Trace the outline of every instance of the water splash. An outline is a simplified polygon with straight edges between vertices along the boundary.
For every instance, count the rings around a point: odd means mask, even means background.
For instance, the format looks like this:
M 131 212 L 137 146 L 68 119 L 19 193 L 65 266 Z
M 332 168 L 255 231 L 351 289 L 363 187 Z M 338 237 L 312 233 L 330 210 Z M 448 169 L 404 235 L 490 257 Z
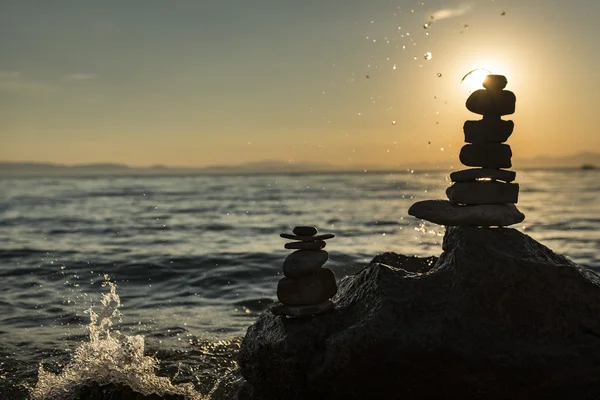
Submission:
M 140 335 L 128 336 L 112 330 L 113 320 L 121 315 L 119 308 L 121 304 L 114 284 L 106 277 L 102 287 L 109 287 L 109 292 L 103 295 L 101 301 L 102 307 L 97 314 L 90 308 L 89 342 L 83 343 L 76 349 L 73 360 L 58 374 L 47 371 L 40 365 L 38 373 L 38 380 L 31 394 L 31 400 L 70 400 L 78 398 L 79 389 L 89 385 L 104 385 L 111 384 L 124 385 L 146 396 L 154 394 L 161 396 L 180 395 L 191 400 L 201 400 L 205 398 L 196 391 L 191 383 L 177 385 L 173 385 L 169 378 L 156 376 L 155 371 L 158 365 L 156 357 L 144 356 L 144 337 Z

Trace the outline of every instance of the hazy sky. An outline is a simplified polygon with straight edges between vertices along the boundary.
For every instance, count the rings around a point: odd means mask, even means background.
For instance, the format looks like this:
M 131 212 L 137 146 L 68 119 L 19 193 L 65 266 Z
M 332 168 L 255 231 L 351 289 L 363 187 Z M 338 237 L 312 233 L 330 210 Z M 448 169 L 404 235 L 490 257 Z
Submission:
M 599 67 L 600 2 L 588 0 L 393 1 L 389 0 L 108 0 L 98 1 L 0 0 L 0 160 L 72 163 L 118 162 L 134 165 L 158 164 L 196 166 L 268 160 L 327 162 L 338 164 L 403 164 L 422 161 L 454 162 L 463 143 L 462 124 L 465 119 L 480 119 L 463 107 L 470 89 L 459 81 L 465 73 L 479 66 L 506 75 L 517 98 L 516 129 L 509 141 L 515 158 L 600 150 L 600 76 Z M 435 17 L 428 30 L 422 26 Z

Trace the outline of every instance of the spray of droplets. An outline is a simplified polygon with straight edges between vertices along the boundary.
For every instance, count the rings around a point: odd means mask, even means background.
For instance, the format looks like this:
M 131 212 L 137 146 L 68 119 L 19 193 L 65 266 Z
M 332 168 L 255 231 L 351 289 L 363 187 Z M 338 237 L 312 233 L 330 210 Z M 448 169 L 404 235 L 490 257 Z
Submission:
M 159 362 L 154 357 L 144 356 L 144 336 L 127 336 L 111 330 L 114 319 L 120 316 L 120 299 L 116 291 L 116 285 L 107 280 L 102 285 L 109 288 L 109 292 L 103 295 L 101 301 L 102 307 L 97 314 L 90 308 L 89 342 L 83 343 L 77 348 L 73 359 L 59 375 L 46 371 L 40 364 L 37 383 L 31 394 L 31 400 L 70 400 L 79 398 L 77 389 L 93 384 L 103 385 L 110 384 L 118 384 L 127 386 L 137 392 L 147 396 L 154 394 L 159 396 L 174 395 L 182 395 L 191 400 L 201 400 L 205 398 L 195 390 L 192 384 L 173 385 L 168 378 L 156 376 L 154 372 Z

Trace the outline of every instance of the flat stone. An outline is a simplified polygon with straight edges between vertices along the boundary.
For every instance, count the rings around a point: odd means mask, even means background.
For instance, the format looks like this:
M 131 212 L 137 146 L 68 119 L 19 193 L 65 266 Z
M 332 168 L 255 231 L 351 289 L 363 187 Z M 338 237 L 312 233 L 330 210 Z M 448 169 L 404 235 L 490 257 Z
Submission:
M 466 143 L 485 143 L 492 142 L 501 143 L 507 141 L 514 129 L 514 122 L 510 120 L 506 121 L 501 119 L 499 118 L 485 118 L 481 120 L 473 121 L 465 121 L 463 128 Z
M 468 110 L 474 113 L 482 115 L 499 116 L 513 114 L 515 110 L 516 96 L 512 92 L 504 90 L 498 91 L 493 91 L 481 89 L 472 93 L 466 101 L 466 106 Z
M 316 235 L 318 231 L 316 227 L 312 226 L 296 226 L 293 230 L 293 234 L 300 236 L 312 236 Z
M 335 237 L 335 235 L 331 234 L 324 234 L 313 236 L 302 236 L 284 233 L 281 233 L 280 236 L 281 237 L 286 239 L 297 240 L 308 242 L 315 241 L 320 241 L 330 239 Z
M 474 169 L 469 169 L 457 171 L 450 174 L 450 178 L 452 182 L 461 182 L 474 181 L 478 179 L 491 179 L 509 182 L 515 181 L 516 173 L 517 172 L 500 169 L 488 168 L 472 168 Z
M 322 241 L 315 241 L 313 242 L 289 242 L 284 245 L 285 250 L 286 249 L 292 249 L 313 250 L 318 250 L 322 249 L 326 247 L 326 242 Z
M 486 76 L 483 82 L 483 87 L 489 90 L 501 90 L 505 88 L 507 84 L 507 79 L 504 75 L 500 75 L 491 74 Z
M 325 268 L 320 268 L 316 273 L 298 278 L 291 278 L 285 277 L 279 281 L 277 289 L 277 296 L 280 302 L 286 305 L 296 306 L 313 305 L 321 303 L 333 297 L 337 292 L 337 286 L 334 274 L 332 270 Z
M 281 303 L 277 303 L 270 308 L 270 311 L 275 315 L 282 315 L 292 317 L 308 317 L 320 314 L 330 310 L 334 307 L 334 303 L 330 300 L 328 300 L 322 303 L 314 305 L 302 306 L 293 306 L 285 305 Z
M 286 277 L 293 278 L 297 278 L 315 273 L 328 261 L 328 252 L 323 250 L 297 250 L 289 255 L 285 260 L 283 264 L 283 272 Z
M 447 188 L 446 193 L 450 201 L 454 203 L 471 205 L 476 204 L 490 204 L 517 203 L 518 199 L 519 185 L 515 183 L 508 183 L 493 181 L 488 182 L 484 181 L 476 181 L 474 182 L 458 182 Z
M 510 168 L 512 165 L 511 161 L 512 153 L 510 146 L 505 144 L 493 143 L 487 143 L 485 144 L 468 144 L 462 147 L 460 152 L 459 159 L 464 165 L 472 167 L 497 168 Z
M 408 214 L 440 225 L 451 226 L 481 226 L 485 227 L 498 226 L 507 226 L 519 223 L 523 221 L 525 217 L 517 208 L 514 204 L 504 204 L 464 205 L 457 205 L 445 200 L 428 200 L 415 203 L 408 210 Z

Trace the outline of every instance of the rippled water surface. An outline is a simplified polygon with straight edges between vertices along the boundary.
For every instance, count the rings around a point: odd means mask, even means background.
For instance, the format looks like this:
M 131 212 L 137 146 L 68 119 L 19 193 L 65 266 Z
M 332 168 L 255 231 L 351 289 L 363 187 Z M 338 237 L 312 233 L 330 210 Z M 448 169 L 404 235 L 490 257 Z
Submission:
M 273 301 L 283 259 L 287 253 L 278 234 L 298 224 L 314 224 L 322 231 L 336 234 L 336 238 L 328 242 L 329 264 L 339 278 L 362 268 L 379 252 L 390 251 L 419 256 L 440 255 L 443 228 L 408 216 L 407 209 L 416 200 L 443 198 L 449 172 L 417 173 L 393 173 L 237 176 L 149 177 L 0 180 L 0 382 L 0 393 L 26 393 L 19 385 L 34 385 L 39 362 L 47 363 L 58 371 L 85 336 L 89 316 L 85 311 L 99 302 L 105 273 L 118 285 L 123 315 L 117 327 L 127 334 L 144 334 L 148 348 L 163 355 L 165 372 L 177 364 L 201 365 L 198 354 L 222 340 L 242 336 L 255 317 Z M 521 186 L 518 208 L 527 215 L 524 223 L 514 226 L 547 246 L 581 264 L 600 270 L 600 171 L 565 170 L 561 171 L 522 171 L 516 177 Z M 221 348 L 235 347 L 235 342 L 224 342 Z M 196 369 L 196 384 L 202 373 Z

